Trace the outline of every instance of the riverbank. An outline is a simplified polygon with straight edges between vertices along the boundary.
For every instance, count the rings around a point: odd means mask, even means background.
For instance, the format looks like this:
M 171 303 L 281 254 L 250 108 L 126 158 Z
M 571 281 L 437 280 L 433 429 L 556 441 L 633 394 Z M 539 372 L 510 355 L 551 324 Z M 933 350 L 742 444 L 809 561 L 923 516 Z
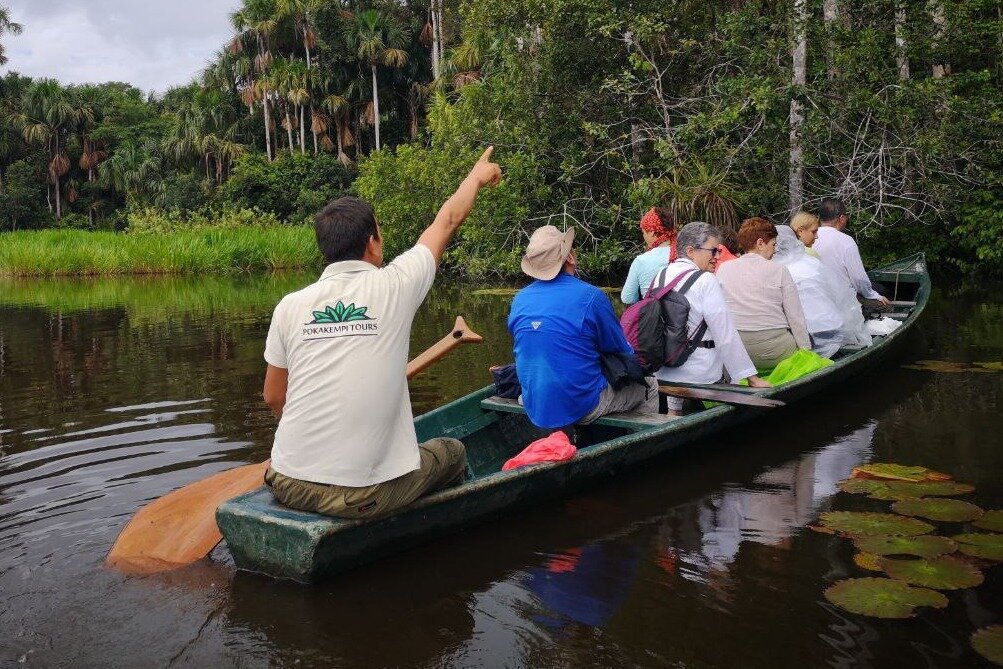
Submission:
M 317 268 L 322 265 L 312 228 L 306 225 L 227 228 L 200 228 L 172 231 L 166 234 L 85 231 L 60 229 L 0 233 L 0 277 L 37 277 L 144 274 L 168 274 L 191 275 Z

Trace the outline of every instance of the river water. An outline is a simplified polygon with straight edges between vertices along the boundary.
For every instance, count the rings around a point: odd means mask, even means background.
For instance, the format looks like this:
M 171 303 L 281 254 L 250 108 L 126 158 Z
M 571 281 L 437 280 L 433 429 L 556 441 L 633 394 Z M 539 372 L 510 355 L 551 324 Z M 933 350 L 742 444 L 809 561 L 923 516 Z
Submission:
M 1000 361 L 1003 357 L 1003 313 L 998 290 L 937 289 L 925 315 L 894 358 L 847 386 L 747 427 L 681 449 L 580 494 L 498 519 L 309 587 L 237 571 L 223 545 L 205 562 L 168 575 L 129 578 L 104 568 L 102 559 L 122 527 L 141 504 L 215 472 L 268 457 L 274 422 L 260 398 L 263 345 L 272 308 L 281 295 L 312 280 L 300 275 L 227 279 L 134 279 L 0 282 L 0 667 L 308 667 L 525 667 L 634 666 L 683 667 L 977 667 L 988 665 L 968 647 L 968 636 L 978 627 L 1003 622 L 1003 567 L 991 568 L 980 588 L 949 593 L 950 605 L 904 621 L 883 621 L 841 612 L 821 596 L 838 579 L 867 575 L 852 564 L 850 542 L 806 529 L 822 510 L 862 506 L 835 486 L 857 464 L 875 460 L 927 465 L 978 487 L 970 499 L 985 508 L 1003 508 L 1003 373 L 929 373 L 901 367 L 915 360 Z M 418 353 L 446 333 L 459 313 L 486 339 L 484 345 L 462 347 L 411 383 L 416 414 L 488 384 L 487 366 L 512 359 L 505 321 L 509 297 L 438 286 L 417 316 L 411 350 Z

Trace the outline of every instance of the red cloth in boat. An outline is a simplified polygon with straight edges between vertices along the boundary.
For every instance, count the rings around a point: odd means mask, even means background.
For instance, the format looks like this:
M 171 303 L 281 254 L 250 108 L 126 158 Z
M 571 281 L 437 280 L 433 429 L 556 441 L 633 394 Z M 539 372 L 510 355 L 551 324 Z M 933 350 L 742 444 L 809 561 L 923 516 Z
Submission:
M 566 433 L 562 431 L 556 431 L 545 437 L 537 440 L 528 445 L 522 452 L 507 461 L 503 466 L 503 471 L 508 471 L 515 468 L 542 462 L 562 461 L 573 458 L 577 450 L 571 443 Z

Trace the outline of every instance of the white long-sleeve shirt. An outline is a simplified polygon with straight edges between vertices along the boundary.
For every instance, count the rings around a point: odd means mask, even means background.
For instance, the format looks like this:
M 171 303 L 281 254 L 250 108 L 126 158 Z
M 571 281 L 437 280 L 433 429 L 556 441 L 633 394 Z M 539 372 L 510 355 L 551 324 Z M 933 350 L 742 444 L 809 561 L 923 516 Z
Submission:
M 720 285 L 712 273 L 704 272 L 684 295 L 690 303 L 688 322 L 688 335 L 693 336 L 702 320 L 707 322 L 707 330 L 702 341 L 715 341 L 715 348 L 698 347 L 681 367 L 663 367 L 656 372 L 657 380 L 669 382 L 676 381 L 690 383 L 714 383 L 720 380 L 725 369 L 733 382 L 756 374 L 756 369 L 743 345 L 725 301 Z M 688 257 L 669 264 L 662 285 L 666 285 L 683 271 L 697 268 Z
M 857 245 L 853 238 L 831 226 L 826 225 L 819 228 L 817 239 L 812 247 L 826 266 L 833 270 L 839 276 L 845 279 L 852 288 L 861 296 L 868 299 L 879 299 L 880 295 L 874 290 L 862 262 Z

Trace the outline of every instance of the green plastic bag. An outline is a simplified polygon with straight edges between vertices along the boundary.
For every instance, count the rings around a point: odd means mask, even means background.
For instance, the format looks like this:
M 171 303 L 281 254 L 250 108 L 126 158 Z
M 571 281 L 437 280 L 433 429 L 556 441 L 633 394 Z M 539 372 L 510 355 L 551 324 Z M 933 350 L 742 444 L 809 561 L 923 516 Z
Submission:
M 779 386 L 802 377 L 817 370 L 833 365 L 833 361 L 823 357 L 812 351 L 800 349 L 783 360 L 775 368 L 765 379 L 775 386 Z

